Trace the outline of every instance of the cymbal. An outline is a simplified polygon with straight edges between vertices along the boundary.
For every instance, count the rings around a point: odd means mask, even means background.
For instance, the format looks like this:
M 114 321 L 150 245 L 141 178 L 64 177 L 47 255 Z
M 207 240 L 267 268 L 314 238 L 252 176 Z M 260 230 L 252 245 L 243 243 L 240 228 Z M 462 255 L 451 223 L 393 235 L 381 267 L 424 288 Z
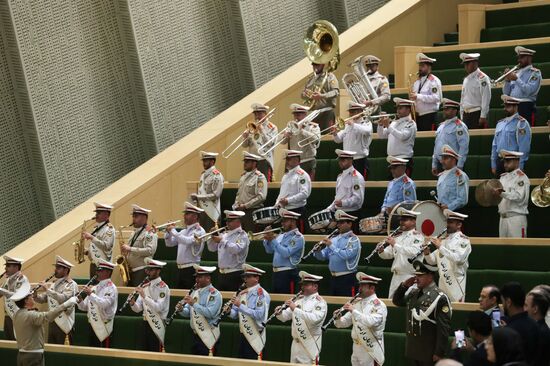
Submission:
M 494 194 L 494 189 L 502 189 L 503 187 L 499 180 L 495 179 L 489 179 L 485 180 L 476 187 L 475 194 L 475 198 L 478 204 L 483 207 L 490 207 L 498 205 L 502 199 L 501 197 Z

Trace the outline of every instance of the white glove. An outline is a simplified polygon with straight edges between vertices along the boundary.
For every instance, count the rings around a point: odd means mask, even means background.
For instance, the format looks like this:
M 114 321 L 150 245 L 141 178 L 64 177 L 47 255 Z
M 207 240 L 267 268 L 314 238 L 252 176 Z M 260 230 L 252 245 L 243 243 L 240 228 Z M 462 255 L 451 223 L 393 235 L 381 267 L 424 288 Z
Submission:
M 72 297 L 63 303 L 63 307 L 66 309 L 70 308 L 74 306 L 78 303 L 78 298 L 75 296 Z

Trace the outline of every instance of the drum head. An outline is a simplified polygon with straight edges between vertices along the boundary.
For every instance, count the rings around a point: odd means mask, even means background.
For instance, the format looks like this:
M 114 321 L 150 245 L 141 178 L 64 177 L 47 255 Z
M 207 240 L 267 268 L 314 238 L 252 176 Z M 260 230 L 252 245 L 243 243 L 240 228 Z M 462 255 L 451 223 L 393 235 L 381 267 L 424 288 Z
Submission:
M 439 235 L 447 226 L 446 219 L 440 206 L 436 202 L 432 201 L 423 201 L 416 204 L 412 209 L 414 211 L 420 212 L 420 214 L 417 218 L 416 225 L 416 229 L 422 233 L 427 236 Z
M 274 224 L 280 220 L 279 210 L 274 207 L 266 207 L 255 210 L 252 214 L 254 223 L 259 224 Z
M 419 202 L 415 201 L 405 201 L 395 205 L 388 216 L 387 225 L 387 235 L 390 235 L 390 233 L 399 227 L 399 215 L 397 215 L 397 212 L 398 208 L 402 207 L 408 210 L 410 210 Z

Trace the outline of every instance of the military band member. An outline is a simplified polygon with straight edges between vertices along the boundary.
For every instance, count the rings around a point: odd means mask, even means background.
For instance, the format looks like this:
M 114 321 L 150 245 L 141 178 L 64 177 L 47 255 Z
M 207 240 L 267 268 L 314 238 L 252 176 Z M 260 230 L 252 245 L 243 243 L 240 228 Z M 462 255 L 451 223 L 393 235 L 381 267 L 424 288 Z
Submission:
M 469 133 L 468 128 L 465 123 L 460 120 L 457 116 L 460 107 L 460 103 L 451 100 L 443 97 L 442 102 L 443 113 L 446 120 L 440 123 L 436 131 L 436 135 L 434 145 L 434 152 L 432 158 L 432 175 L 437 176 L 443 169 L 443 168 L 439 159 L 439 153 L 444 145 L 448 145 L 460 155 L 457 165 L 459 169 L 464 170 L 464 166 L 469 150 Z
M 451 211 L 447 209 L 443 211 L 447 221 L 447 236 L 443 239 L 433 238 L 429 238 L 430 242 L 435 246 L 436 250 L 430 253 L 430 249 L 425 249 L 424 254 L 425 261 L 429 264 L 437 266 L 439 274 L 439 278 L 438 287 L 447 294 L 451 302 L 465 302 L 466 280 L 467 269 L 469 265 L 468 258 L 472 250 L 470 239 L 462 233 L 462 224 L 467 215 Z
M 241 211 L 233 211 L 225 210 L 227 230 L 223 234 L 217 235 L 213 235 L 207 242 L 208 249 L 212 252 L 218 252 L 218 262 L 219 274 L 217 278 L 217 288 L 221 291 L 236 291 L 242 283 L 241 278 L 243 271 L 242 267 L 246 260 L 250 244 L 247 232 L 242 229 L 241 224 L 241 219 L 245 214 Z
M 434 277 L 437 272 L 437 268 L 421 261 L 414 262 L 415 276 L 408 279 L 400 285 L 393 296 L 393 302 L 396 306 L 407 307 L 406 345 L 405 356 L 414 361 L 415 365 L 420 366 L 428 365 L 432 366 L 445 355 L 451 324 L 451 304 L 446 294 L 437 287 L 434 281 Z M 417 288 L 407 292 L 413 284 L 417 284 Z
M 269 109 L 269 106 L 258 103 L 253 103 L 251 107 L 253 111 L 254 121 L 257 125 L 257 131 L 253 134 L 247 131 L 243 133 L 244 142 L 242 146 L 248 148 L 248 152 L 257 156 L 257 169 L 264 175 L 268 182 L 272 182 L 272 176 L 274 168 L 273 151 L 263 155 L 259 150 L 259 147 L 265 144 L 276 135 L 278 134 L 278 130 L 277 126 L 270 122 L 269 118 L 265 119 Z M 271 143 L 265 147 L 265 150 L 269 149 L 272 145 Z M 263 119 L 262 123 L 258 123 Z M 276 143 L 274 139 L 272 143 Z
M 353 159 L 353 165 L 358 172 L 366 179 L 368 174 L 369 166 L 368 161 L 369 149 L 372 139 L 373 130 L 371 121 L 359 115 L 364 111 L 365 105 L 350 101 L 348 107 L 349 117 L 357 116 L 356 119 L 352 119 L 346 122 L 346 126 L 344 130 L 339 131 L 336 129 L 332 129 L 333 139 L 336 143 L 343 143 L 343 150 L 356 152 Z
M 262 355 L 266 340 L 266 332 L 263 323 L 267 320 L 270 301 L 270 295 L 260 286 L 260 279 L 261 275 L 265 274 L 265 271 L 244 263 L 242 276 L 247 287 L 240 294 L 232 299 L 232 305 L 230 317 L 234 319 L 239 318 L 240 338 L 238 357 L 248 359 L 262 359 Z
M 113 325 L 118 303 L 118 292 L 116 287 L 111 280 L 112 272 L 116 265 L 102 259 L 98 261 L 97 278 L 98 283 L 96 285 L 84 287 L 82 291 L 88 296 L 83 299 L 79 298 L 78 308 L 83 311 L 87 312 L 89 325 L 91 329 L 90 334 L 89 346 L 94 347 L 111 348 Z
M 422 53 L 418 53 L 415 58 L 419 68 L 418 73 L 418 78 L 414 83 L 412 87 L 412 92 L 409 98 L 415 102 L 416 114 L 416 122 L 418 131 L 426 131 L 433 130 L 435 127 L 437 114 L 442 97 L 442 87 L 440 79 L 432 74 L 432 66 L 437 60 L 429 57 Z
M 500 179 L 503 189 L 495 189 L 494 193 L 502 198 L 498 206 L 498 210 L 500 215 L 499 232 L 499 237 L 527 237 L 527 221 L 530 185 L 530 180 L 520 168 L 522 152 L 514 151 L 501 150 L 500 155 L 504 162 L 505 173 L 501 175 Z
M 411 106 L 416 102 L 396 97 L 392 100 L 396 103 L 397 109 L 396 108 L 397 119 L 390 122 L 388 116 L 379 120 L 378 136 L 383 139 L 388 139 L 387 148 L 387 155 L 403 158 L 408 160 L 406 174 L 412 178 L 414 146 L 417 129 L 415 122 L 411 118 Z
M 377 93 L 378 97 L 370 100 L 363 101 L 363 104 L 368 107 L 373 106 L 379 106 L 373 113 L 373 115 L 379 113 L 382 105 L 388 102 L 391 98 L 391 94 L 389 84 L 387 77 L 381 74 L 378 70 L 381 59 L 373 55 L 367 55 L 364 60 L 367 70 L 367 75 L 372 86 Z
M 275 293 L 294 293 L 298 280 L 298 265 L 304 253 L 305 242 L 302 234 L 297 227 L 297 221 L 300 217 L 300 214 L 284 209 L 280 209 L 280 215 L 282 219 L 281 224 L 282 233 L 276 237 L 273 232 L 267 233 L 264 236 L 263 244 L 268 254 L 274 254 L 273 261 L 272 291 Z
M 95 217 L 96 225 L 91 233 L 86 232 L 82 233 L 83 238 L 91 241 L 87 250 L 87 254 L 90 261 L 90 278 L 96 273 L 97 263 L 101 258 L 107 261 L 112 261 L 112 252 L 115 241 L 116 234 L 116 230 L 110 222 L 110 216 L 113 206 L 101 203 L 94 202 L 95 210 Z
M 503 86 L 503 94 L 521 100 L 518 107 L 518 113 L 530 123 L 534 123 L 536 110 L 536 101 L 538 93 L 540 89 L 542 77 L 541 71 L 532 65 L 533 57 L 537 51 L 520 46 L 514 48 L 517 58 L 519 68 L 516 72 L 512 72 L 505 78 L 505 82 Z M 507 68 L 504 72 L 508 72 Z
M 355 152 L 336 149 L 335 151 L 338 157 L 338 163 L 342 173 L 337 176 L 335 199 L 327 209 L 331 211 L 341 210 L 353 216 L 359 216 L 360 210 L 363 205 L 365 188 L 365 182 L 363 177 L 353 166 L 353 158 L 356 154 Z
M 491 94 L 491 87 L 490 78 L 479 69 L 479 53 L 461 53 L 459 56 L 468 75 L 463 79 L 460 106 L 461 118 L 469 129 L 487 128 L 488 124 L 488 115 L 490 106 Z
M 439 174 L 437 184 L 437 201 L 443 209 L 447 208 L 454 211 L 463 207 L 468 203 L 469 183 L 469 179 L 466 173 L 459 169 L 456 165 L 461 157 L 459 154 L 448 145 L 443 145 L 440 156 L 442 160 L 440 160 L 444 170 Z
M 276 201 L 276 205 L 297 213 L 304 217 L 306 214 L 306 208 L 307 200 L 311 193 L 311 181 L 309 176 L 301 167 L 301 159 L 302 151 L 296 150 L 286 150 L 284 153 L 287 171 L 282 178 L 280 191 Z M 304 232 L 304 219 L 299 219 L 299 227 L 301 232 Z
M 195 201 L 198 206 L 209 211 L 206 215 L 202 215 L 199 220 L 201 228 L 202 226 L 207 232 L 216 224 L 221 214 L 220 198 L 224 187 L 224 178 L 222 174 L 215 166 L 216 160 L 218 153 L 201 151 L 200 153 L 204 171 L 202 173 L 199 180 L 198 191 L 190 195 L 191 199 Z
M 306 116 L 310 108 L 305 106 L 294 103 L 290 105 L 294 119 L 293 121 L 289 121 L 287 125 L 288 129 L 283 138 L 283 144 L 285 144 L 289 150 L 301 150 L 302 152 L 300 162 L 301 168 L 310 176 L 311 180 L 315 179 L 317 149 L 320 143 L 320 132 L 319 125 L 314 122 L 301 122 Z M 299 146 L 298 142 L 305 139 L 309 139 L 306 141 L 315 141 L 303 146 Z
M 7 279 L 0 289 L 0 297 L 4 297 L 4 334 L 6 340 L 14 340 L 16 339 L 13 328 L 13 318 L 18 309 L 15 303 L 10 298 L 14 293 L 24 285 L 29 283 L 28 278 L 20 271 L 24 260 L 5 255 L 3 258 L 5 262 L 5 276 Z
M 216 270 L 215 266 L 208 267 L 194 264 L 196 285 L 194 291 L 192 292 L 183 299 L 183 303 L 178 303 L 177 307 L 180 311 L 180 315 L 190 319 L 190 325 L 193 332 L 194 344 L 192 350 L 193 354 L 206 356 L 208 355 L 215 356 L 215 347 L 220 335 L 220 331 L 218 327 L 213 324 L 218 317 L 220 313 L 222 305 L 222 296 L 218 290 L 212 285 L 211 280 L 212 273 Z
M 415 182 L 406 175 L 406 165 L 409 160 L 391 156 L 388 156 L 386 159 L 389 164 L 388 167 L 393 178 L 388 184 L 388 187 L 381 208 L 381 215 L 387 216 L 397 204 L 407 201 L 416 201 L 416 187 Z
M 177 246 L 177 256 L 176 260 L 178 269 L 178 288 L 183 289 L 190 289 L 195 282 L 193 276 L 195 272 L 194 267 L 195 264 L 200 264 L 201 256 L 204 246 L 204 241 L 197 242 L 194 236 L 201 236 L 206 233 L 199 223 L 199 219 L 204 210 L 186 201 L 184 207 L 184 218 L 185 228 L 178 232 L 175 228 L 175 225 L 170 225 L 166 227 L 165 240 L 166 247 L 173 247 Z
M 382 365 L 385 359 L 384 352 L 384 332 L 387 315 L 387 306 L 377 297 L 376 288 L 381 279 L 373 276 L 368 275 L 362 272 L 358 272 L 356 276 L 359 286 L 359 301 L 352 304 L 348 302 L 343 307 L 346 313 L 334 321 L 337 328 L 346 328 L 352 326 L 351 336 L 353 340 L 353 352 L 351 358 L 351 366 L 367 366 Z
M 165 321 L 168 315 L 170 303 L 170 289 L 160 276 L 161 270 L 167 263 L 156 260 L 150 258 L 146 258 L 146 273 L 149 279 L 142 286 L 138 286 L 135 290 L 139 295 L 137 298 L 130 301 L 131 309 L 137 313 L 143 313 L 143 331 L 141 337 L 141 350 L 156 352 L 163 352 L 164 348 L 165 328 Z
M 501 150 L 518 151 L 523 153 L 519 162 L 519 168 L 524 169 L 525 164 L 529 158 L 531 139 L 531 129 L 528 121 L 518 114 L 518 105 L 520 101 L 518 99 L 502 95 L 501 97 L 504 102 L 504 107 L 507 117 L 499 121 L 496 126 L 495 133 L 492 144 L 491 159 L 491 169 L 493 174 L 498 177 L 504 172 L 503 162 L 499 159 L 498 154 Z
M 14 316 L 13 321 L 14 328 L 17 335 L 17 346 L 18 350 L 17 359 L 17 366 L 45 366 L 44 349 L 44 337 L 43 326 L 47 323 L 53 322 L 61 313 L 75 310 L 72 310 L 77 302 L 77 297 L 72 297 L 55 308 L 45 312 L 36 311 L 32 293 L 31 292 L 30 285 L 27 281 L 14 293 L 11 299 L 17 305 L 18 310 Z
M 424 243 L 424 235 L 420 232 L 416 230 L 416 221 L 417 217 L 421 213 L 399 207 L 397 211 L 399 218 L 400 235 L 393 237 L 387 237 L 384 242 L 388 246 L 380 245 L 377 249 L 379 257 L 383 259 L 393 259 L 391 270 L 393 274 L 389 289 L 389 293 L 388 298 L 392 298 L 395 291 L 399 287 L 400 283 L 414 274 L 414 268 L 408 260 L 419 253 Z
M 133 233 L 129 239 L 127 244 L 122 245 L 121 252 L 126 258 L 131 273 L 129 273 L 130 278 L 128 286 L 136 287 L 145 279 L 146 275 L 145 270 L 146 266 L 145 259 L 154 257 L 157 247 L 158 236 L 153 228 L 147 224 L 149 213 L 152 211 L 134 204 L 132 206 L 132 226 L 135 228 Z
M 54 310 L 66 301 L 78 294 L 78 286 L 74 280 L 69 277 L 70 271 L 73 266 L 73 264 L 56 255 L 55 270 L 55 283 L 40 283 L 41 288 L 47 291 L 39 294 L 34 293 L 34 298 L 37 303 L 48 303 L 49 310 Z M 75 317 L 75 307 L 71 308 L 61 313 L 55 320 L 49 324 L 48 331 L 48 343 L 61 344 L 65 344 L 67 340 L 71 345 L 74 331 Z
M 339 234 L 332 238 L 327 238 L 323 239 L 324 249 L 315 252 L 315 258 L 321 261 L 329 260 L 329 269 L 332 275 L 331 284 L 331 295 L 336 296 L 353 296 L 355 293 L 355 275 L 360 257 L 361 253 L 361 246 L 359 238 L 352 232 L 352 225 L 358 218 L 338 209 L 335 215 Z
M 328 65 L 312 63 L 313 74 L 307 81 L 304 89 L 302 93 L 302 97 L 306 103 L 304 104 L 311 106 L 311 111 L 330 107 L 330 110 L 320 113 L 315 122 L 319 124 L 321 129 L 324 129 L 334 124 L 335 118 L 335 113 L 334 111 L 339 93 L 339 85 L 338 80 L 332 72 L 325 72 L 325 67 L 328 67 Z
M 322 326 L 327 314 L 327 302 L 318 294 L 319 282 L 324 277 L 311 274 L 304 271 L 300 271 L 299 276 L 301 280 L 301 296 L 294 301 L 291 299 L 285 302 L 286 309 L 282 310 L 277 317 L 280 321 L 285 322 L 291 320 L 292 324 L 291 334 L 293 339 L 291 349 L 290 363 L 315 365 L 319 364 L 319 356 L 321 351 L 322 341 Z M 274 309 L 280 311 L 281 307 Z
M 266 177 L 257 168 L 258 161 L 262 158 L 258 156 L 244 151 L 243 163 L 244 171 L 240 178 L 238 189 L 234 204 L 232 205 L 233 210 L 242 211 L 246 214 L 243 219 L 243 228 L 247 231 L 255 230 L 255 227 L 252 216 L 252 212 L 257 209 L 263 207 L 263 204 L 266 198 L 268 189 Z

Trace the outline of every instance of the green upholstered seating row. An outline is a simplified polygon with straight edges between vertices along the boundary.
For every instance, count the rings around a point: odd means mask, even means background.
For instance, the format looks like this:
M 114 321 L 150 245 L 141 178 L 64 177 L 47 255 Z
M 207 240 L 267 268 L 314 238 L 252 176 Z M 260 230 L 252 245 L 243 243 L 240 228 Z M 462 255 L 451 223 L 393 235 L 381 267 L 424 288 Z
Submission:
M 519 25 L 514 25 L 488 28 L 482 29 L 480 33 L 480 42 L 488 42 L 508 40 L 519 39 L 526 39 L 550 36 L 550 23 L 549 21 L 541 23 L 527 23 Z
M 486 28 L 504 27 L 514 25 L 528 26 L 533 23 L 539 23 L 550 22 L 550 5 L 534 6 L 530 6 L 527 2 L 524 7 L 498 10 L 487 11 L 485 16 Z
M 488 208 L 479 206 L 475 200 L 475 187 L 470 187 L 468 205 L 459 211 L 469 214 L 470 216 L 465 226 L 465 233 L 470 236 L 477 236 L 488 237 L 486 236 L 498 237 L 498 222 L 499 220 L 496 207 L 490 207 Z M 548 215 L 544 208 L 539 208 L 530 203 L 529 208 L 530 214 L 528 217 L 528 237 L 548 237 L 548 232 L 547 227 Z M 365 199 L 363 207 L 361 211 L 360 218 L 375 216 L 379 211 L 385 194 L 386 188 L 378 187 L 368 187 L 365 192 Z M 311 214 L 324 209 L 331 203 L 334 197 L 334 188 L 314 188 L 308 201 L 307 212 Z M 233 204 L 237 189 L 227 188 L 223 192 L 221 202 L 222 208 L 229 207 Z M 417 187 L 417 200 L 431 200 L 430 191 L 434 189 L 433 187 Z M 268 190 L 268 196 L 265 206 L 273 206 L 279 190 L 274 188 Z

